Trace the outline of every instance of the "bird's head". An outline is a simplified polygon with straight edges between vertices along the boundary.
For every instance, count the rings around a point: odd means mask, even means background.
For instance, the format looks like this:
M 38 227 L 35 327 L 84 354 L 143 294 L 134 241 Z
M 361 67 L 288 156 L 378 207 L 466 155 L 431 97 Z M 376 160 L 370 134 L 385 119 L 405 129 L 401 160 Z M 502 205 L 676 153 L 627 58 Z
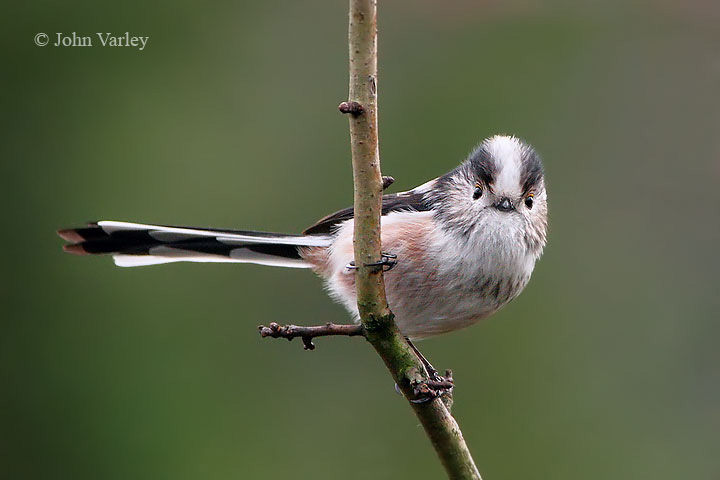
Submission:
M 547 196 L 542 162 L 532 147 L 515 137 L 497 135 L 484 140 L 456 169 L 439 178 L 433 187 L 432 197 L 441 223 L 446 229 L 465 237 L 478 236 L 500 238 L 506 236 L 511 240 L 522 242 L 529 250 L 539 256 L 545 244 L 547 224 Z

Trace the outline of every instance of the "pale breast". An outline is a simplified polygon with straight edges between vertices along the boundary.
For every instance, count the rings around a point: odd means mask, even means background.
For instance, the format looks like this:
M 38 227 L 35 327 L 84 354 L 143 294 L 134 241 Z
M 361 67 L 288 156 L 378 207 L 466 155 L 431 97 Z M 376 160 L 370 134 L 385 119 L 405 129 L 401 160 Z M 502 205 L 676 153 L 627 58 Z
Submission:
M 468 326 L 489 315 L 519 294 L 527 282 L 527 278 L 488 270 L 487 263 L 480 269 L 480 263 L 470 257 L 483 254 L 477 251 L 446 251 L 457 247 L 438 240 L 447 238 L 443 232 L 438 231 L 431 212 L 394 212 L 381 218 L 383 251 L 397 255 L 397 265 L 385 274 L 386 292 L 389 304 L 401 331 L 410 338 L 420 338 L 444 333 Z M 302 252 L 305 259 L 312 264 L 315 271 L 325 279 L 330 294 L 358 318 L 355 293 L 354 272 L 346 267 L 353 259 L 352 220 L 348 220 L 338 231 L 335 242 L 328 248 L 310 248 Z

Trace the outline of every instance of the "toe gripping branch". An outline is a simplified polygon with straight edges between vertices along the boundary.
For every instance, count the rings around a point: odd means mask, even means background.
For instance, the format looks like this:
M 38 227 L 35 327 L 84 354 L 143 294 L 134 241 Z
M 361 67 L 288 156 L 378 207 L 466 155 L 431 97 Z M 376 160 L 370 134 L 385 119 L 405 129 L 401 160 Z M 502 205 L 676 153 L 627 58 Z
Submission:
M 428 380 L 416 381 L 412 385 L 415 398 L 409 400 L 413 403 L 425 403 L 439 397 L 452 394 L 454 386 L 454 381 L 452 375 L 452 370 L 445 370 L 445 376 L 440 376 L 437 370 L 406 336 L 405 340 L 423 365 L 428 374 Z
M 381 268 L 384 272 L 391 270 L 397 263 L 397 255 L 388 253 L 382 253 L 380 261 L 364 265 L 366 266 L 377 267 Z M 395 182 L 395 178 L 391 176 L 382 176 L 382 189 L 385 190 Z M 354 270 L 358 268 L 353 260 L 345 266 L 347 269 Z M 340 110 L 344 113 L 352 113 L 349 111 L 343 111 L 343 106 L 348 102 L 343 102 L 340 106 Z
M 367 267 L 375 267 L 385 272 L 389 271 L 397 265 L 397 255 L 383 252 L 379 261 L 365 264 L 363 264 Z M 346 265 L 346 268 L 352 270 L 358 269 L 354 261 L 352 261 Z
M 437 371 L 429 372 L 430 378 L 426 380 L 418 382 L 414 382 L 412 386 L 415 397 L 409 401 L 418 404 L 428 402 L 436 398 L 452 394 L 454 383 L 451 370 L 446 370 L 444 377 L 439 375 Z

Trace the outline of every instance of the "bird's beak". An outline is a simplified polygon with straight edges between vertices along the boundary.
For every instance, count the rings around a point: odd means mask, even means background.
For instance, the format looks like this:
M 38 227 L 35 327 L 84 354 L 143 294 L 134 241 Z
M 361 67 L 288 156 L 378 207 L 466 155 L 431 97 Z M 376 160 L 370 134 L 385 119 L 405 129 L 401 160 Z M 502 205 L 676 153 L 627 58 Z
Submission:
M 503 197 L 494 205 L 496 209 L 502 212 L 510 212 L 514 210 L 515 210 L 515 208 L 513 204 L 508 197 Z

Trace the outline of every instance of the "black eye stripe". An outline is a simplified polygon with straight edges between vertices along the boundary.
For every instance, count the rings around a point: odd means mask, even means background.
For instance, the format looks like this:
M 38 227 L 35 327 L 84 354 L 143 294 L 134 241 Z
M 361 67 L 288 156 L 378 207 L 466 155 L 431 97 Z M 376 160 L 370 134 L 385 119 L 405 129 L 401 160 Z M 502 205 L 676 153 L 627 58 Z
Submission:
M 520 181 L 524 192 L 528 192 L 540 183 L 544 175 L 542 163 L 536 152 L 530 146 L 525 145 L 522 152 L 521 175 Z

